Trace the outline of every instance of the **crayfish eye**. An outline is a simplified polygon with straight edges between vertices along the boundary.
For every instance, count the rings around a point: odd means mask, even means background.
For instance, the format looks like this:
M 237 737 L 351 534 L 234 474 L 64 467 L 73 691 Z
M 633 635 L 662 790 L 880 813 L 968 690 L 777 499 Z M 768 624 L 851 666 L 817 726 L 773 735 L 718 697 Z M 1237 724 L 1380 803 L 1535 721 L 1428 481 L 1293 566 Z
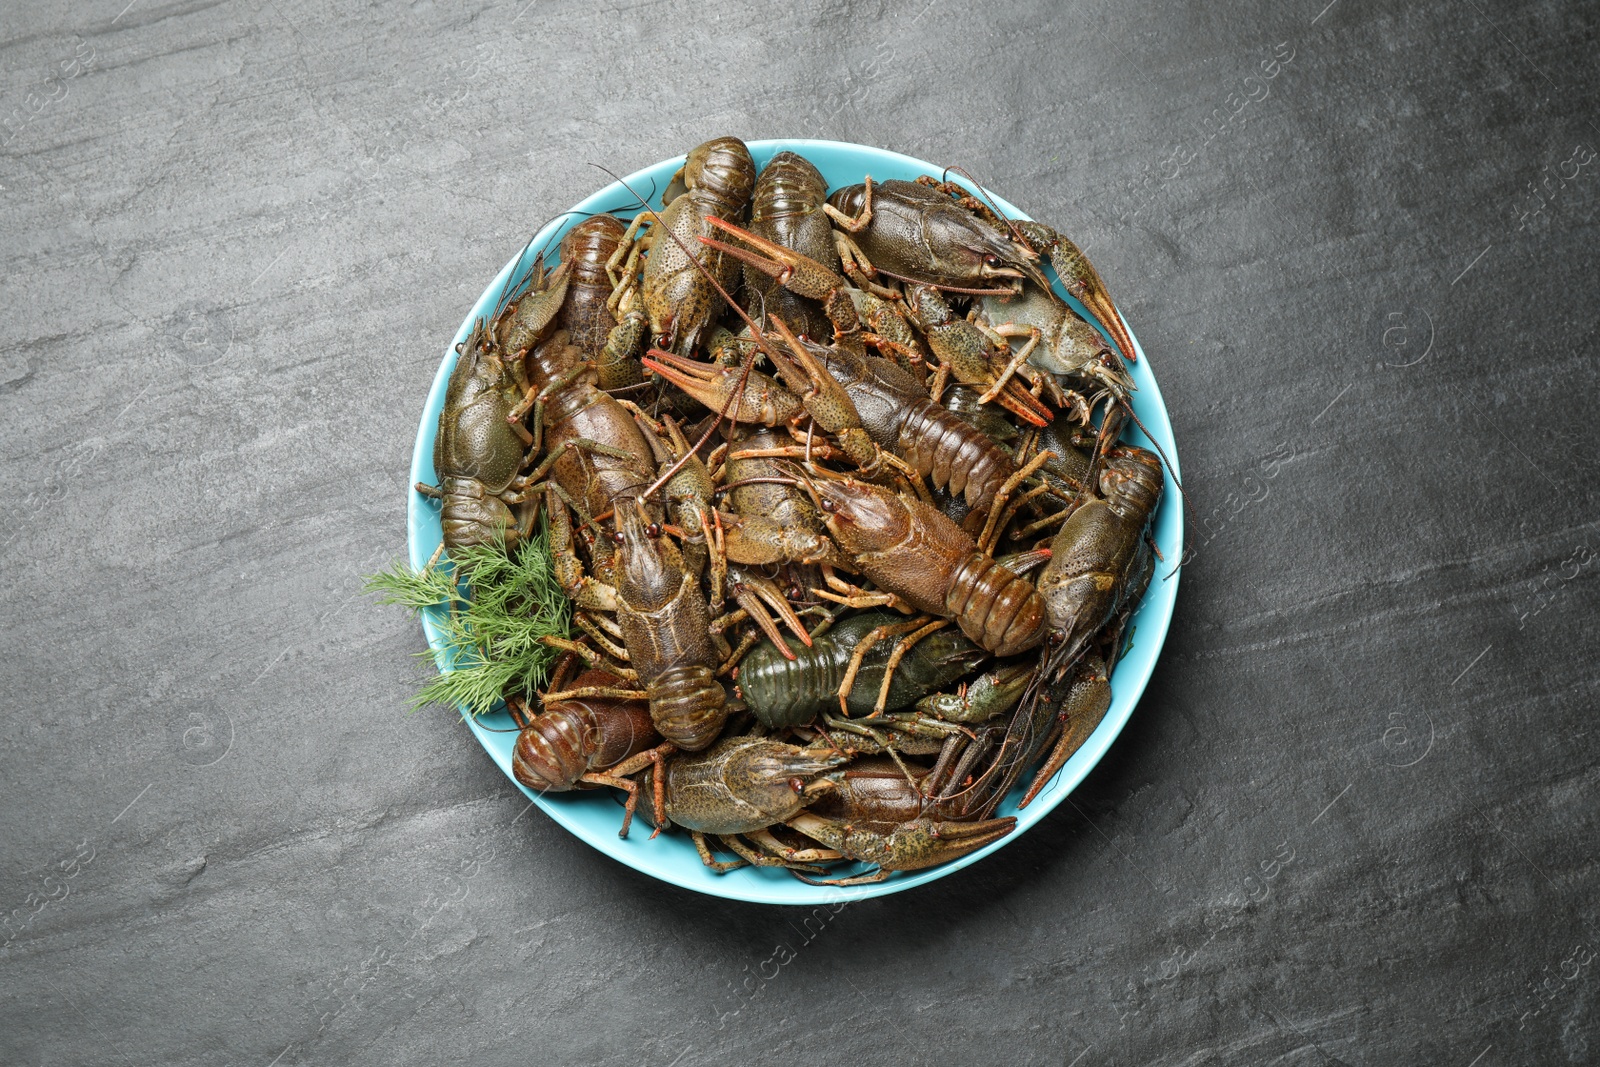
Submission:
M 660 538 L 662 531 L 662 527 L 657 523 L 650 523 L 646 528 L 646 534 L 649 538 L 653 539 Z
M 1003 265 L 1003 262 L 998 255 L 991 253 L 984 256 L 983 261 L 986 266 L 993 268 L 997 268 Z
M 612 541 L 617 545 L 621 545 L 625 543 L 625 536 L 620 530 L 614 532 L 611 536 Z
M 801 793 L 804 787 L 804 781 L 798 777 L 791 777 L 787 782 L 790 789 L 797 794 Z
M 1059 647 L 1065 641 L 1065 634 L 1059 630 L 1052 630 L 1049 634 L 1047 640 L 1050 647 L 1055 648 Z
M 831 499 L 823 499 L 821 503 L 822 510 L 829 513 L 833 513 L 837 511 L 838 506 L 836 502 Z

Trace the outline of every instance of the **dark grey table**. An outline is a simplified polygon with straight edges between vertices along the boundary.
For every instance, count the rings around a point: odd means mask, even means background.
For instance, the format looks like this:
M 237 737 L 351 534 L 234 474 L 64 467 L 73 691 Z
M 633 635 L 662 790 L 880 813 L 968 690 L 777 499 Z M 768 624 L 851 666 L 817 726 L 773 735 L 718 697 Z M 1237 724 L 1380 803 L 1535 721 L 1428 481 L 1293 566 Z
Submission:
M 1461 1067 L 1597 1062 L 1600 953 L 1595 864 L 1596 371 L 1597 24 L 1595 5 L 1298 0 L 1213 6 L 879 4 L 401 5 L 97 0 L 0 10 L 0 257 L 5 731 L 0 751 L 0 1059 L 9 1064 L 660 1063 L 1437 1064 Z M 1128 731 L 1070 802 L 994 858 L 930 887 L 820 916 L 705 899 L 652 881 L 592 851 L 528 807 L 449 713 L 403 711 L 424 671 L 417 623 L 362 596 L 359 579 L 401 552 L 410 442 L 442 346 L 491 275 L 538 224 L 605 180 L 717 134 L 833 136 L 960 164 L 1086 244 L 1148 350 L 1171 407 L 1198 529 L 1164 657 Z

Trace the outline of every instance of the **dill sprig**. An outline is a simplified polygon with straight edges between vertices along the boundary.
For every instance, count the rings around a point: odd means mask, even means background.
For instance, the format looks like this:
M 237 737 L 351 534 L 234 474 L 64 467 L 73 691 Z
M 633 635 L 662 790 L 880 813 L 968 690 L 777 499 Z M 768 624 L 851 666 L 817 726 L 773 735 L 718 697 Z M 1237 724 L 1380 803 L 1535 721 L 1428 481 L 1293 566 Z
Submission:
M 458 587 L 454 572 L 431 562 L 423 571 L 416 571 L 397 559 L 387 570 L 364 578 L 364 592 L 381 594 L 378 600 L 379 604 L 399 604 L 416 611 L 446 604 L 457 599 Z
M 512 551 L 499 542 L 456 550 L 453 559 L 436 561 L 419 572 L 400 562 L 365 579 L 365 591 L 379 594 L 379 603 L 401 605 L 428 616 L 444 634 L 444 646 L 436 660 L 442 672 L 423 686 L 410 703 L 414 709 L 434 703 L 460 707 L 473 717 L 495 710 L 504 696 L 513 692 L 530 701 L 547 679 L 559 652 L 539 642 L 543 636 L 569 637 L 571 608 L 554 575 L 547 532 L 542 523 L 536 535 Z M 433 658 L 432 650 L 417 655 Z

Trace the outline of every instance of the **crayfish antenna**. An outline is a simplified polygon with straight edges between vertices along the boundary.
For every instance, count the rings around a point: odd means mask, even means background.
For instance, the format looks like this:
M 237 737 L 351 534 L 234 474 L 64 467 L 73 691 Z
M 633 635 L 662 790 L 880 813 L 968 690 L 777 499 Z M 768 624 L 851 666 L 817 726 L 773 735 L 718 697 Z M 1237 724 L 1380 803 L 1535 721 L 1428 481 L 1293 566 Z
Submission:
M 1002 213 L 984 186 L 966 169 L 958 165 L 947 165 L 940 176 L 943 182 L 949 173 L 954 172 L 968 180 L 995 217 L 1001 221 L 1010 231 L 1014 240 L 1037 259 L 1039 253 L 1026 238 L 1014 220 Z

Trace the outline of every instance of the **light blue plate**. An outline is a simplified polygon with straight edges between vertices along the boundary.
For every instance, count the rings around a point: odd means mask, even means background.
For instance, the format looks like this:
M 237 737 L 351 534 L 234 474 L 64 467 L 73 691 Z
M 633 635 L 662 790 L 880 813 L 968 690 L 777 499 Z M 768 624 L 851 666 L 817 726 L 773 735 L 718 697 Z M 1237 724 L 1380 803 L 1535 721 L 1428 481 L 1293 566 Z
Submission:
M 1010 835 L 959 860 L 921 872 L 893 875 L 887 882 L 844 889 L 810 886 L 779 869 L 743 868 L 720 877 L 702 864 L 685 833 L 669 833 L 650 841 L 648 827 L 637 828 L 626 840 L 617 837 L 622 811 L 608 789 L 543 797 L 523 790 L 552 819 L 600 851 L 636 869 L 679 886 L 721 897 L 773 904 L 806 905 L 829 904 L 899 892 L 941 878 L 1005 846 L 1042 819 L 1076 787 L 1102 757 L 1127 722 L 1152 673 L 1173 613 L 1179 576 L 1163 579 L 1159 571 L 1132 622 L 1137 628 L 1132 648 L 1116 667 L 1112 677 L 1113 703 L 1099 727 L 1032 804 L 1020 812 L 1015 808 L 1028 777 L 1000 807 L 998 814 L 1018 816 L 1017 829 Z M 431 461 L 437 424 L 458 342 L 465 341 L 476 318 L 489 316 L 509 276 L 524 274 L 541 248 L 551 257 L 561 236 L 588 213 L 611 211 L 630 217 L 637 202 L 616 183 L 597 192 L 539 232 L 527 253 L 510 261 L 484 291 L 446 348 L 422 414 L 411 467 L 411 480 L 438 484 Z M 749 148 L 759 167 L 781 150 L 796 150 L 818 167 L 833 189 L 864 180 L 913 179 L 922 174 L 940 174 L 940 167 L 886 150 L 839 142 L 808 140 L 749 141 Z M 1138 388 L 1133 406 L 1181 477 L 1171 426 L 1148 359 L 1135 338 L 1140 359 L 1130 369 Z M 423 567 L 442 541 L 438 505 L 412 490 L 408 510 L 409 557 L 413 567 Z M 503 712 L 468 724 L 483 747 L 510 779 L 514 733 L 486 731 L 512 727 L 510 717 Z M 1166 561 L 1179 559 L 1182 540 L 1182 509 L 1169 486 L 1154 521 L 1153 534 Z M 660 209 L 662 192 L 684 158 L 680 156 L 633 173 L 625 180 Z M 447 669 L 440 631 L 425 613 L 424 630 L 442 669 Z M 1030 217 L 995 196 L 1000 211 L 1022 220 Z M 1125 292 L 1126 283 L 1111 279 L 1114 294 Z M 1134 432 L 1131 441 L 1148 446 L 1144 433 Z

